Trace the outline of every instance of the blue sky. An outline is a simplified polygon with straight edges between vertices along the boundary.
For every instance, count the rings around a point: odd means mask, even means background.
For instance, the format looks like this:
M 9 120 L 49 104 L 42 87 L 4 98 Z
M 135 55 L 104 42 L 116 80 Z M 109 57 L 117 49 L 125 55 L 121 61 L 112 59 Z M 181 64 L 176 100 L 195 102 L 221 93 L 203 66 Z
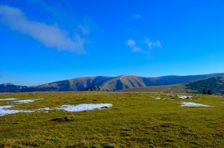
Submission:
M 44 0 L 0 0 L 0 38 L 1 42 L 0 47 L 0 83 L 11 83 L 27 85 L 35 85 L 53 81 L 67 79 L 82 76 L 88 76 L 105 75 L 112 76 L 124 74 L 133 74 L 145 76 L 181 75 L 224 72 L 224 2 L 221 0 L 160 0 L 68 0 L 64 1 Z

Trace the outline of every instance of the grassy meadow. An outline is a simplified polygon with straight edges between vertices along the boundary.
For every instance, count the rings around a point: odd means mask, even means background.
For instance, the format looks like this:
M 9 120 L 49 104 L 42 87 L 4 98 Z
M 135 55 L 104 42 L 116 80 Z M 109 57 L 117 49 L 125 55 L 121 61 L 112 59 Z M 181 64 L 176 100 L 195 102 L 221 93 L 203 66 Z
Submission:
M 224 97 L 220 96 L 193 95 L 193 100 L 179 100 L 176 94 L 138 92 L 49 92 L 44 93 L 4 93 L 0 94 L 0 98 L 7 98 L 32 99 L 43 98 L 45 99 L 31 103 L 21 104 L 17 103 L 14 109 L 35 109 L 47 107 L 56 107 L 65 104 L 100 103 L 112 103 L 113 107 L 100 110 L 77 112 L 67 112 L 59 110 L 53 110 L 48 112 L 22 113 L 0 116 L 0 147 L 218 147 L 222 148 L 224 144 Z M 180 103 L 186 101 L 206 104 L 213 106 L 206 108 L 195 108 L 181 107 Z M 0 105 L 7 105 L 7 101 L 0 101 Z M 160 100 L 156 100 L 155 97 L 160 97 Z

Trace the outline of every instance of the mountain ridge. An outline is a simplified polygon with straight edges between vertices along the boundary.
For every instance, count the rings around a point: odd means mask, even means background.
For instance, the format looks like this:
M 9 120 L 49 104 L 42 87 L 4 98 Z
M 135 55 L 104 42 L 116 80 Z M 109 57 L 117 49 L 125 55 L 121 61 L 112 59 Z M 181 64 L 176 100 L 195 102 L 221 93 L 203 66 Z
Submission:
M 117 91 L 125 89 L 135 88 L 139 88 L 143 87 L 152 86 L 169 85 L 189 82 L 202 79 L 219 76 L 224 76 L 224 73 L 215 73 L 213 74 L 191 75 L 180 76 L 176 75 L 171 75 L 156 77 L 146 77 L 130 74 L 121 75 L 117 76 L 84 76 L 71 79 L 64 80 L 52 82 L 35 86 L 23 86 L 11 84 L 0 84 L 0 92 L 22 92 L 43 91 Z
M 224 95 L 224 75 L 220 76 L 218 76 L 206 78 L 201 79 L 179 84 L 167 85 L 153 86 L 149 86 L 140 88 L 136 88 L 123 90 L 121 91 L 128 92 L 133 92 L 131 91 L 138 92 L 156 92 L 175 93 L 190 93 L 207 94 Z

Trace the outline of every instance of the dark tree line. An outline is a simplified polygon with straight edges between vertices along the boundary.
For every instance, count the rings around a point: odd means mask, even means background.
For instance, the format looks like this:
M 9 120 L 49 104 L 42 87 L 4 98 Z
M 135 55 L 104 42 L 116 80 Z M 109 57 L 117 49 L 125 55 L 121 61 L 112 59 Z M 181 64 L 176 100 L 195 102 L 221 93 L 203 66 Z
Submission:
M 211 95 L 212 93 L 213 92 L 209 89 L 206 89 L 204 88 L 202 93 L 204 94 Z

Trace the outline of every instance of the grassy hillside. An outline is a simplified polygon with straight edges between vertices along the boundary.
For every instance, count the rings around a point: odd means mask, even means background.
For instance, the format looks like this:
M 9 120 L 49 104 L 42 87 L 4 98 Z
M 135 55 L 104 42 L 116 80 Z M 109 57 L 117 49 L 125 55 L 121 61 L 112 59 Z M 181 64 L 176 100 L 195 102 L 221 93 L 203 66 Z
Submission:
M 197 93 L 203 93 L 203 91 L 210 90 L 211 92 L 211 93 L 215 94 L 219 94 L 223 95 L 224 93 L 224 77 L 222 76 L 218 76 L 220 77 L 216 77 L 205 79 L 200 80 L 196 81 L 186 84 L 186 88 L 190 89 L 196 92 Z
M 16 109 L 35 109 L 45 107 L 54 107 L 59 105 L 68 104 L 93 103 L 112 103 L 114 107 L 101 110 L 79 112 L 75 112 L 71 113 L 57 110 L 49 111 L 49 113 L 42 112 L 30 113 L 21 113 L 10 115 L 0 117 L 0 147 L 6 146 L 27 147 L 117 147 L 219 147 L 223 147 L 224 143 L 224 109 L 224 98 L 220 96 L 212 96 L 194 95 L 193 100 L 186 100 L 210 105 L 213 107 L 203 108 L 191 108 L 181 107 L 180 104 L 183 100 L 177 99 L 176 95 L 172 95 L 163 93 L 116 93 L 82 92 L 78 93 L 70 92 L 59 92 L 55 93 L 24 93 L 0 94 L 0 98 L 13 97 L 24 99 L 37 98 L 46 98 L 36 102 L 24 104 L 17 104 Z M 0 105 L 6 105 L 6 102 L 1 101 Z M 156 100 L 155 97 L 160 97 L 162 100 Z
M 224 76 L 219 76 L 217 77 L 207 78 L 205 79 L 197 80 L 190 82 L 181 84 L 171 85 L 153 86 L 143 87 L 139 88 L 127 89 L 122 90 L 122 91 L 127 92 L 149 92 L 159 92 L 178 93 L 197 93 L 201 94 L 205 93 L 209 91 L 213 94 L 220 95 L 224 95 Z
M 156 92 L 171 93 L 187 93 L 186 86 L 182 84 L 178 84 L 176 85 L 169 85 L 153 86 L 143 87 L 139 88 L 127 89 L 122 90 L 122 92 Z

